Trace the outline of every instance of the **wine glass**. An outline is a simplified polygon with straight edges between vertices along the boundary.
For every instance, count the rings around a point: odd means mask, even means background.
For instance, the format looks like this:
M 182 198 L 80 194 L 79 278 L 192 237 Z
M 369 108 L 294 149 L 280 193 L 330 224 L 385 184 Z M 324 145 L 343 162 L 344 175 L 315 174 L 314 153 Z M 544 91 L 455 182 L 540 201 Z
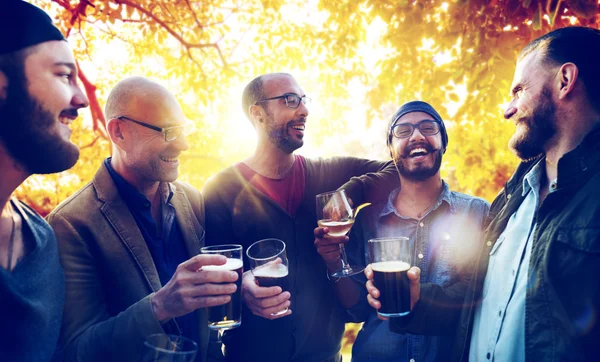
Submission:
M 332 236 L 342 236 L 347 234 L 351 229 L 355 221 L 354 214 L 344 190 L 339 190 L 316 195 L 316 204 L 317 218 L 319 227 L 327 227 L 329 230 L 328 234 Z M 341 259 L 342 269 L 333 272 L 330 276 L 339 278 L 351 276 L 362 272 L 365 268 L 360 266 L 350 265 L 348 262 L 344 244 L 339 244 L 341 255 Z
M 288 259 L 286 253 L 286 245 L 282 240 L 270 238 L 258 241 L 254 243 L 246 250 L 252 274 L 253 274 L 258 285 L 262 287 L 268 287 L 277 286 L 281 287 L 282 292 L 289 291 L 288 268 Z M 279 316 L 288 312 L 288 307 L 278 312 L 270 314 L 273 316 Z
M 235 283 L 237 288 L 235 292 L 231 295 L 231 300 L 227 303 L 222 305 L 209 307 L 207 308 L 208 316 L 208 325 L 209 329 L 218 332 L 218 336 L 217 341 L 221 341 L 224 331 L 239 327 L 242 322 L 242 306 L 241 287 L 243 272 L 243 246 L 236 244 L 228 244 L 224 245 L 220 245 L 201 247 L 201 254 L 218 255 L 222 255 L 227 258 L 227 262 L 223 265 L 207 265 L 202 267 L 202 270 L 210 271 L 229 270 L 238 273 L 238 278 Z
M 145 339 L 144 346 L 144 350 L 142 360 L 142 362 L 153 362 L 157 361 L 164 362 L 194 362 L 198 349 L 197 344 L 192 340 L 182 336 L 167 334 L 152 334 Z

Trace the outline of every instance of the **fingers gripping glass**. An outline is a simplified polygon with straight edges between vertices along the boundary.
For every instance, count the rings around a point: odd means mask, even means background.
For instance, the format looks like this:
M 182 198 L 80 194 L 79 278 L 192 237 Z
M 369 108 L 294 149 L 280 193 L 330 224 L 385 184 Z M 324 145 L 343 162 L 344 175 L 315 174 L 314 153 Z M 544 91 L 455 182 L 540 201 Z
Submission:
M 258 285 L 262 287 L 269 287 L 278 286 L 282 289 L 282 293 L 290 290 L 288 276 L 288 259 L 286 253 L 286 245 L 282 240 L 270 238 L 254 242 L 246 251 L 252 272 Z M 285 308 L 280 311 L 270 314 L 273 316 L 279 316 L 288 312 L 288 308 Z
M 317 217 L 319 227 L 327 227 L 329 230 L 328 234 L 334 236 L 343 236 L 349 233 L 354 223 L 354 212 L 350 205 L 344 190 L 339 190 L 316 195 Z M 344 245 L 339 243 L 341 255 L 341 269 L 336 271 L 331 274 L 332 277 L 347 277 L 360 273 L 365 269 L 362 266 L 350 265 L 348 261 Z
M 306 107 L 311 103 L 311 98 L 304 96 L 300 96 L 296 94 L 292 93 L 287 93 L 280 96 L 263 99 L 256 102 L 255 105 L 259 105 L 257 104 L 263 102 L 270 100 L 281 99 L 285 99 L 286 107 L 295 109 L 299 107 L 301 101 Z
M 133 119 L 129 117 L 124 116 L 120 116 L 115 118 L 132 122 L 139 125 L 153 130 L 162 133 L 164 137 L 165 142 L 171 142 L 176 140 L 182 133 L 187 136 L 193 132 L 193 127 L 191 127 L 191 123 L 184 125 L 167 127 L 163 128 Z
M 440 131 L 440 122 L 433 120 L 423 120 L 416 124 L 406 123 L 401 123 L 393 125 L 391 130 L 394 136 L 398 138 L 407 138 L 411 137 L 414 132 L 414 129 L 418 127 L 420 133 L 424 136 L 432 136 L 438 134 Z

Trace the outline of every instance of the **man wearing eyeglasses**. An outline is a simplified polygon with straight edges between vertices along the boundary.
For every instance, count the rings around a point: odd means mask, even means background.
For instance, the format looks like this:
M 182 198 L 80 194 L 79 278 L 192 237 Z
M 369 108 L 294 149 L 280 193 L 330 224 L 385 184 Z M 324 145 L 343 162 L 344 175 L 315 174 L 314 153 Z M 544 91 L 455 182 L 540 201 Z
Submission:
M 227 303 L 235 289 L 236 273 L 228 271 L 203 271 L 201 266 L 225 264 L 227 258 L 220 256 L 198 255 L 204 243 L 204 215 L 203 200 L 199 192 L 187 184 L 176 182 L 180 154 L 188 148 L 185 136 L 188 123 L 175 97 L 159 84 L 141 77 L 132 77 L 119 82 L 110 93 L 106 104 L 107 130 L 112 142 L 112 156 L 105 160 L 90 183 L 57 207 L 48 218 L 56 233 L 66 280 L 66 302 L 63 321 L 62 339 L 67 361 L 137 361 L 141 359 L 145 337 L 157 333 L 180 334 L 195 341 L 199 347 L 197 361 L 206 361 L 208 333 L 205 307 Z
M 227 361 L 279 361 L 309 362 L 340 361 L 341 340 L 347 316 L 336 300 L 332 285 L 333 281 L 328 279 L 326 266 L 313 245 L 313 229 L 317 222 L 315 195 L 337 189 L 352 178 L 344 187 L 356 204 L 369 197 L 373 180 L 388 178 L 391 184 L 397 183 L 397 173 L 392 163 L 378 162 L 354 158 L 309 159 L 293 153 L 303 145 L 308 116 L 309 98 L 290 74 L 276 73 L 259 76 L 248 84 L 243 93 L 243 110 L 255 129 L 258 139 L 256 150 L 251 157 L 223 171 L 207 182 L 203 193 L 206 198 L 207 232 L 207 244 L 236 243 L 247 247 L 257 240 L 274 237 L 285 241 L 289 265 L 289 290 L 283 292 L 279 287 L 264 288 L 257 285 L 247 265 L 242 284 L 242 293 L 244 301 L 243 320 L 241 327 L 226 332 L 223 338 Z M 273 315 L 287 308 L 287 313 Z
M 315 228 L 316 243 L 320 253 L 329 264 L 339 261 L 338 243 L 349 241 L 347 249 L 350 260 L 359 265 L 369 264 L 369 240 L 377 238 L 406 237 L 414 244 L 415 264 L 420 270 L 420 275 L 413 273 L 412 277 L 420 278 L 422 289 L 436 292 L 421 299 L 421 303 L 441 305 L 439 324 L 444 319 L 444 311 L 461 308 L 464 296 L 461 292 L 470 278 L 479 247 L 482 228 L 490 205 L 482 199 L 451 191 L 447 183 L 442 180 L 440 173 L 442 158 L 448 144 L 448 136 L 442 119 L 436 110 L 427 103 L 420 101 L 413 101 L 402 105 L 392 118 L 388 129 L 387 144 L 394 163 L 398 169 L 401 186 L 392 191 L 386 201 L 378 203 L 361 211 L 348 237 L 335 237 L 325 234 L 322 228 Z M 397 334 L 390 331 L 389 321 L 379 319 L 376 310 L 370 307 L 367 301 L 366 279 L 363 274 L 336 282 L 340 303 L 349 310 L 357 322 L 364 322 L 353 346 L 352 362 L 382 362 L 445 361 L 454 340 L 452 336 L 425 336 L 405 333 Z M 373 274 L 369 265 L 365 273 Z M 396 318 L 411 319 L 411 315 Z

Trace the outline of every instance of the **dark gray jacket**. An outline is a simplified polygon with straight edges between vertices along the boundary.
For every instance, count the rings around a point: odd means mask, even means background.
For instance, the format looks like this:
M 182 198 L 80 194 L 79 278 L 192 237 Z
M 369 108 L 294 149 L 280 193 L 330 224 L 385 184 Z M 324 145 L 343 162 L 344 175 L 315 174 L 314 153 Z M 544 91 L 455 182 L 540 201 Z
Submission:
M 600 128 L 587 135 L 583 142 L 574 150 L 563 156 L 558 163 L 558 189 L 547 196 L 538 210 L 531 254 L 525 317 L 525 349 L 527 361 L 594 361 L 600 359 Z M 518 209 L 524 199 L 522 195 L 523 179 L 540 158 L 521 163 L 490 208 L 490 223 L 486 231 L 478 265 L 465 291 L 465 305 L 459 312 L 447 313 L 420 311 L 419 315 L 428 315 L 417 323 L 412 325 L 398 321 L 393 329 L 399 331 L 413 328 L 422 333 L 450 332 L 455 334 L 456 342 L 451 361 L 467 361 L 469 354 L 469 344 L 474 311 L 480 297 L 487 269 L 490 251 L 505 228 L 511 215 Z

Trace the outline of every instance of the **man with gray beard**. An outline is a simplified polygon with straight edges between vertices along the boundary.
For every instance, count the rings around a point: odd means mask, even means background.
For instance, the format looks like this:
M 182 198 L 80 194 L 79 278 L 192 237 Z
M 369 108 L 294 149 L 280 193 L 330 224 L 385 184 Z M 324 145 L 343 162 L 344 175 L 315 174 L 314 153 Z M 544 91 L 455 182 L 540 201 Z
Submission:
M 64 277 L 59 262 L 55 235 L 50 227 L 33 209 L 11 197 L 14 190 L 32 174 L 46 174 L 66 170 L 74 165 L 79 155 L 78 147 L 70 141 L 70 124 L 77 116 L 77 110 L 88 105 L 88 101 L 77 83 L 77 68 L 71 49 L 48 15 L 40 9 L 23 1 L 11 0 L 0 2 L 0 104 L 0 206 L 0 360 L 5 361 L 48 361 L 52 359 L 57 344 L 64 300 Z
M 478 269 L 466 293 L 466 304 L 457 318 L 458 324 L 444 324 L 433 318 L 425 318 L 414 321 L 397 320 L 391 325 L 394 331 L 405 331 L 420 327 L 421 333 L 454 333 L 457 337 L 450 361 L 597 361 L 600 354 L 600 277 L 600 121 L 600 69 L 597 64 L 600 54 L 600 30 L 582 27 L 570 27 L 553 31 L 531 42 L 520 54 L 511 90 L 512 98 L 503 116 L 515 123 L 516 130 L 510 141 L 510 146 L 522 161 L 492 205 L 490 215 L 493 219 L 486 231 Z M 377 308 L 379 294 L 370 280 L 367 284 L 370 304 Z M 420 309 L 421 303 L 417 302 L 414 311 L 422 316 L 436 308 Z M 413 278 L 410 292 L 419 292 L 419 283 Z

